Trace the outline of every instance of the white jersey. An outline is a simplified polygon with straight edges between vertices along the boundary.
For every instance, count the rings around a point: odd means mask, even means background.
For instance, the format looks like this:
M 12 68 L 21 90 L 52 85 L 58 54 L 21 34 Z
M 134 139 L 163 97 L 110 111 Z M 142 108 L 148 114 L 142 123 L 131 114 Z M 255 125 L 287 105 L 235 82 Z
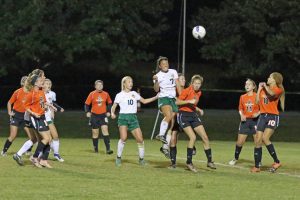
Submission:
M 56 101 L 56 93 L 52 91 L 50 91 L 46 93 L 45 92 L 46 100 L 48 103 L 53 104 L 53 101 Z M 52 121 L 53 116 L 52 114 L 53 110 L 48 108 L 45 113 L 46 122 L 47 121 Z
M 114 103 L 118 104 L 120 107 L 120 113 L 123 114 L 133 114 L 137 113 L 137 100 L 138 102 L 141 98 L 141 97 L 137 92 L 133 91 L 128 92 L 122 91 L 121 92 L 117 94 L 115 98 Z
M 156 76 L 157 76 L 160 89 L 159 95 L 158 96 L 159 98 L 163 97 L 174 98 L 176 97 L 176 79 L 178 79 L 178 74 L 176 70 L 172 69 L 168 69 L 168 72 L 163 72 L 161 71 L 156 74 Z

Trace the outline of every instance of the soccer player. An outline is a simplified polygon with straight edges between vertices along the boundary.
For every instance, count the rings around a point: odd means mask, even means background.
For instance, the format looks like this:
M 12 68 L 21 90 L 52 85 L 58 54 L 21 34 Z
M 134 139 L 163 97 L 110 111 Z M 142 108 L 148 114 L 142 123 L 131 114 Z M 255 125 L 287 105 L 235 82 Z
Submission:
M 244 144 L 246 140 L 248 135 L 253 135 L 254 141 L 255 139 L 256 127 L 258 117 L 260 113 L 258 104 L 256 102 L 256 85 L 254 81 L 250 79 L 247 79 L 245 83 L 245 89 L 246 93 L 240 96 L 239 103 L 239 112 L 241 123 L 240 121 L 238 136 L 236 143 L 234 157 L 234 159 L 229 162 L 229 165 L 235 165 L 239 158 L 243 145 Z
M 202 85 L 203 81 L 203 77 L 199 75 L 194 75 L 191 79 L 190 86 L 182 91 L 177 100 L 176 104 L 180 106 L 179 109 L 179 113 L 177 117 L 179 125 L 181 126 L 189 138 L 187 149 L 187 160 L 186 162 L 188 169 L 194 172 L 198 172 L 197 171 L 192 162 L 193 153 L 193 149 L 196 139 L 196 134 L 198 134 L 202 139 L 203 144 L 205 153 L 207 158 L 207 167 L 212 169 L 216 169 L 216 167 L 212 160 L 212 155 L 208 137 L 200 118 L 199 119 L 198 112 L 201 116 L 204 114 L 203 110 L 196 107 L 199 101 L 201 94 L 202 94 L 200 89 Z M 189 103 L 183 101 L 192 101 Z
M 90 124 L 92 128 L 92 138 L 94 150 L 97 154 L 98 152 L 98 144 L 99 132 L 99 128 L 101 128 L 102 133 L 104 140 L 104 141 L 106 148 L 106 154 L 112 154 L 113 152 L 110 147 L 110 141 L 108 127 L 108 117 L 110 117 L 110 111 L 112 103 L 112 101 L 109 94 L 105 91 L 103 91 L 103 81 L 99 80 L 96 80 L 94 86 L 95 84 L 95 90 L 91 92 L 90 93 L 87 98 L 85 102 L 85 108 L 86 116 L 91 119 L 90 120 Z
M 177 134 L 179 130 L 179 126 L 175 115 L 174 117 L 174 123 L 173 127 L 172 127 L 167 131 L 166 140 L 169 143 L 165 144 L 163 143 L 162 147 L 160 148 L 160 152 L 164 154 L 166 158 L 170 159 L 171 157 L 170 158 L 171 145 L 173 149 L 174 152 L 174 147 L 176 147 L 177 141 Z M 185 77 L 183 74 L 179 73 L 178 75 L 178 79 L 181 90 L 181 91 L 184 89 L 185 85 L 186 82 Z M 177 90 L 177 95 L 178 97 L 179 93 Z M 176 157 L 176 155 L 174 156 Z M 176 160 L 176 158 L 174 159 Z
M 280 105 L 283 112 L 286 105 L 284 105 L 285 101 L 285 91 L 283 85 L 283 77 L 279 72 L 274 72 L 270 74 L 267 83 L 263 82 L 259 83 L 259 88 L 258 88 L 256 100 L 259 104 L 261 113 L 258 120 L 254 152 L 255 166 L 251 170 L 251 172 L 260 172 L 260 168 L 259 164 L 262 158 L 262 143 L 264 143 L 274 161 L 270 170 L 271 172 L 275 172 L 281 165 L 280 161 L 277 156 L 274 146 L 271 142 L 270 139 L 279 124 L 279 118 L 278 103 L 280 99 Z
M 157 98 L 157 96 L 150 98 L 145 99 L 136 92 L 132 91 L 133 83 L 133 79 L 129 76 L 125 76 L 121 82 L 121 92 L 116 95 L 113 105 L 111 109 L 111 118 L 115 120 L 116 116 L 115 111 L 117 106 L 119 105 L 120 109 L 118 120 L 118 124 L 119 128 L 120 138 L 118 142 L 117 157 L 115 162 L 116 166 L 121 166 L 121 158 L 124 146 L 127 139 L 127 131 L 130 131 L 136 140 L 138 146 L 139 156 L 139 165 L 145 165 L 144 156 L 144 142 L 142 132 L 140 128 L 136 113 L 137 113 L 137 100 L 144 104 L 146 104 L 155 101 Z
M 5 143 L 3 149 L 1 152 L 1 156 L 6 156 L 9 148 L 13 142 L 16 137 L 18 132 L 18 128 L 23 128 L 23 127 L 29 138 L 31 138 L 30 130 L 25 126 L 25 122 L 24 118 L 25 110 L 24 104 L 23 104 L 26 99 L 27 92 L 24 86 L 27 76 L 23 76 L 20 83 L 22 87 L 16 90 L 15 90 L 13 94 L 9 100 L 7 104 L 8 115 L 10 116 L 10 134 Z
M 181 89 L 179 85 L 177 71 L 173 69 L 169 69 L 168 58 L 164 57 L 159 57 L 157 61 L 157 67 L 160 71 L 155 75 L 153 76 L 154 88 L 155 92 L 159 92 L 158 107 L 164 116 L 163 120 L 161 121 L 159 134 L 156 137 L 156 139 L 161 141 L 166 144 L 169 142 L 165 139 L 165 135 L 167 131 L 169 126 L 172 127 L 174 123 L 173 119 L 175 115 L 178 111 L 178 107 L 175 103 L 176 99 L 175 100 L 176 94 L 176 87 L 180 94 Z
M 42 167 L 52 168 L 52 166 L 47 162 L 50 150 L 51 135 L 49 129 L 45 116 L 45 112 L 46 108 L 51 108 L 55 110 L 57 109 L 52 105 L 47 102 L 44 91 L 40 90 L 42 87 L 44 82 L 44 78 L 38 75 L 34 74 L 27 78 L 27 80 L 25 85 L 26 89 L 30 91 L 28 95 L 24 104 L 26 110 L 30 115 L 30 119 L 35 129 L 41 137 L 41 141 L 39 141 L 35 153 L 30 158 L 31 162 L 37 167 L 41 168 Z M 41 153 L 40 160 L 37 159 Z
M 47 110 L 46 108 L 45 116 L 47 124 L 48 124 L 52 139 L 50 145 L 50 146 L 53 151 L 54 157 L 57 161 L 62 162 L 64 162 L 64 159 L 60 156 L 59 151 L 59 145 L 60 147 L 58 132 L 54 123 L 54 110 L 50 108 L 48 108 Z M 54 106 L 59 112 L 64 112 L 64 109 L 56 103 L 56 93 L 51 90 L 52 85 L 52 81 L 49 79 L 45 79 L 43 86 L 43 89 L 46 97 L 46 101 L 50 104 Z

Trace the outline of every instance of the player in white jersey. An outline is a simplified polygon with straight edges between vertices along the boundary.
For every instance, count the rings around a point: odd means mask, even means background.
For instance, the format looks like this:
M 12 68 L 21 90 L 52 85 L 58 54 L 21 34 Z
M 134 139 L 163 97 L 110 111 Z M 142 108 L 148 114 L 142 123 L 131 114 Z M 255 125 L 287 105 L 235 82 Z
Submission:
M 151 98 L 145 99 L 136 92 L 131 90 L 133 86 L 133 79 L 129 76 L 125 76 L 121 82 L 121 87 L 122 91 L 116 95 L 113 105 L 111 109 L 111 118 L 115 120 L 116 116 L 115 111 L 117 106 L 119 105 L 120 111 L 118 119 L 118 123 L 120 135 L 120 138 L 118 142 L 117 156 L 116 161 L 116 166 L 121 166 L 121 158 L 124 146 L 127 139 L 127 131 L 130 131 L 136 140 L 138 146 L 139 154 L 139 165 L 145 165 L 144 156 L 144 142 L 143 137 L 136 114 L 137 112 L 137 100 L 144 104 L 146 104 L 155 101 L 157 98 L 157 96 Z
M 168 127 L 172 128 L 174 121 L 174 115 L 178 112 L 178 108 L 175 103 L 176 99 L 176 87 L 179 94 L 182 90 L 178 81 L 178 76 L 177 71 L 173 69 L 169 69 L 168 58 L 164 57 L 159 57 L 157 61 L 157 67 L 160 71 L 155 75 L 153 77 L 154 86 L 154 90 L 159 93 L 158 103 L 158 107 L 163 114 L 164 118 L 160 125 L 160 129 L 159 133 L 156 137 L 156 139 L 161 141 L 166 144 L 169 142 L 165 138 L 165 134 L 168 129 Z
M 60 162 L 64 162 L 64 159 L 60 156 L 59 151 L 59 139 L 57 130 L 55 125 L 54 124 L 54 110 L 50 108 L 48 108 L 45 113 L 46 122 L 47 122 L 49 127 L 52 138 L 52 140 L 50 144 L 51 148 L 52 149 L 54 154 L 54 158 Z M 47 102 L 54 106 L 57 110 L 57 111 L 64 112 L 64 109 L 61 107 L 56 103 L 55 104 L 56 99 L 56 95 L 55 92 L 51 91 L 52 83 L 53 82 L 49 79 L 45 79 L 43 87 L 43 91 L 44 90 Z

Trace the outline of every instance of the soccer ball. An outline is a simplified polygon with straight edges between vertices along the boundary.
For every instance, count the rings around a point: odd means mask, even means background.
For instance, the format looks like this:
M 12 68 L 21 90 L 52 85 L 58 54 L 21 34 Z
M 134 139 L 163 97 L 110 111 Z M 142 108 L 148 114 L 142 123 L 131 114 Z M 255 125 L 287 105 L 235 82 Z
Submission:
M 196 39 L 201 39 L 205 37 L 206 33 L 206 31 L 204 27 L 199 25 L 197 26 L 195 26 L 192 31 L 193 37 Z

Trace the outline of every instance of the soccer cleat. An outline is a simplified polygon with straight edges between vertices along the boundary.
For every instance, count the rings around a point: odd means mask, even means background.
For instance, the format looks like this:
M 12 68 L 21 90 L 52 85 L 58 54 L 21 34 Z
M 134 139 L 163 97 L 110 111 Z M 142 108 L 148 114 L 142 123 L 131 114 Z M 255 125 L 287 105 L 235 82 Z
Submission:
M 208 168 L 212 169 L 216 169 L 216 167 L 214 163 L 215 162 L 208 162 L 207 165 Z
M 161 135 L 157 135 L 155 138 L 157 139 L 155 140 L 158 140 L 164 143 L 164 144 L 168 144 L 168 143 L 165 138 L 165 137 Z
M 108 150 L 107 149 L 106 154 L 110 155 L 114 153 L 113 152 L 112 150 Z
M 143 158 L 139 158 L 139 165 L 144 166 L 146 165 L 146 163 L 144 159 Z
M 54 154 L 54 158 L 58 161 L 60 162 L 64 162 L 64 159 L 58 154 Z
M 170 159 L 170 154 L 169 149 L 166 149 L 162 147 L 160 148 L 160 152 L 164 154 L 166 158 Z
M 43 167 L 49 168 L 53 168 L 48 162 L 47 160 L 40 160 L 39 164 Z
M 7 157 L 7 152 L 1 151 L 1 156 L 5 157 L 6 155 Z
M 191 162 L 190 164 L 188 164 L 186 165 L 189 170 L 196 173 L 197 171 L 197 170 Z
M 273 173 L 276 172 L 277 169 L 281 167 L 281 163 L 277 163 L 275 161 L 272 165 L 272 167 L 268 170 Z
M 229 162 L 228 164 L 232 166 L 234 166 L 238 160 L 234 159 L 230 161 Z
M 116 167 L 120 167 L 122 164 L 122 162 L 121 157 L 117 157 L 115 161 L 115 163 Z
M 193 154 L 193 156 L 196 155 L 196 151 L 197 153 L 196 148 L 194 145 L 193 150 L 192 156 Z
M 15 155 L 14 153 L 13 158 L 17 163 L 18 164 L 21 166 L 25 165 L 24 164 L 23 160 L 22 160 L 21 156 L 20 156 L 16 154 Z
M 35 158 L 32 156 L 31 155 L 30 160 L 34 166 L 39 167 L 37 168 L 42 168 L 42 167 L 39 162 L 37 158 Z
M 176 164 L 170 164 L 172 165 L 168 166 L 168 170 L 169 169 L 173 170 L 176 169 Z
M 260 172 L 260 168 L 258 168 L 254 166 L 255 167 L 251 168 L 250 172 L 252 173 L 256 173 Z

